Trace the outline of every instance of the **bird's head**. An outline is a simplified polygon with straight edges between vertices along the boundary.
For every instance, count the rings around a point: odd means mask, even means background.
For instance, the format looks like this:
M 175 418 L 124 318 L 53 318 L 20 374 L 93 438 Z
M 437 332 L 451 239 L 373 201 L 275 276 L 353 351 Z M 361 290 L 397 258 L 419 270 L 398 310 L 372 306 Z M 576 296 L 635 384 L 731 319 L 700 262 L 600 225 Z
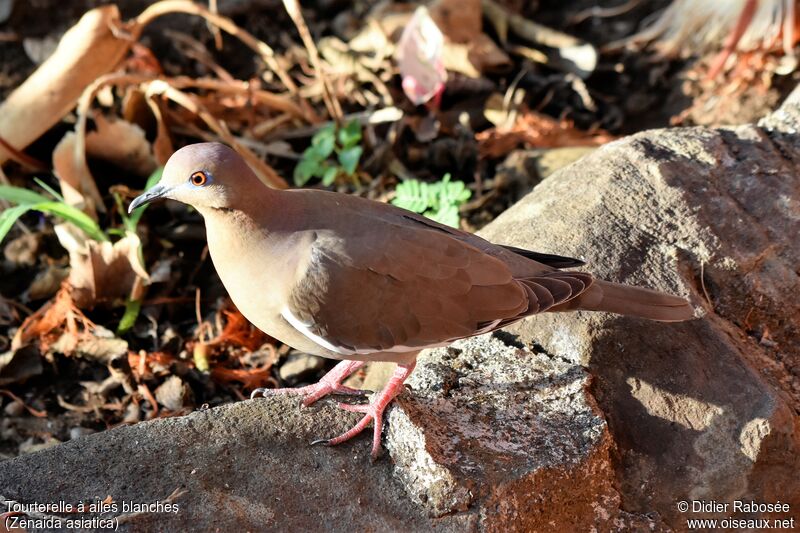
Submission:
M 220 143 L 200 143 L 187 146 L 175 152 L 168 161 L 159 182 L 132 201 L 129 207 L 129 211 L 159 199 L 173 199 L 193 206 L 202 212 L 204 208 L 237 208 L 246 198 L 254 193 L 253 187 L 264 187 L 246 163 L 234 150 Z

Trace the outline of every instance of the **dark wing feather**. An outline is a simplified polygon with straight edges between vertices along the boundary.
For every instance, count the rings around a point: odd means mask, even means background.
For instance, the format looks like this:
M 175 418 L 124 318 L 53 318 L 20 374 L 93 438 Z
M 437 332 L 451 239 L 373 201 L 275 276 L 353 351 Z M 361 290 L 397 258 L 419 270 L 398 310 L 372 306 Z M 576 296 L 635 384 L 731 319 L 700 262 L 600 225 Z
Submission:
M 508 245 L 499 245 L 507 250 L 521 256 L 555 268 L 566 268 L 579 267 L 585 265 L 585 262 L 581 260 L 564 256 L 536 252 Z

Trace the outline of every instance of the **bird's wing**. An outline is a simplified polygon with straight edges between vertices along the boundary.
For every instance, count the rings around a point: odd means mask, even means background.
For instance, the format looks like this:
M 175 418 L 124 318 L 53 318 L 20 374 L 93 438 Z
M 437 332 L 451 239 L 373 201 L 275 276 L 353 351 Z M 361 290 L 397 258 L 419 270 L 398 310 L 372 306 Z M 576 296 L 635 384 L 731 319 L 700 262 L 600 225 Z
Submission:
M 342 354 L 387 351 L 402 352 L 446 344 L 454 340 L 490 330 L 574 297 L 591 283 L 590 275 L 556 272 L 528 279 L 514 279 L 508 267 L 500 260 L 463 241 L 436 230 L 405 225 L 392 225 L 377 232 L 366 223 L 362 230 L 345 237 L 333 230 L 317 231 L 288 299 L 283 314 L 294 327 L 319 344 Z

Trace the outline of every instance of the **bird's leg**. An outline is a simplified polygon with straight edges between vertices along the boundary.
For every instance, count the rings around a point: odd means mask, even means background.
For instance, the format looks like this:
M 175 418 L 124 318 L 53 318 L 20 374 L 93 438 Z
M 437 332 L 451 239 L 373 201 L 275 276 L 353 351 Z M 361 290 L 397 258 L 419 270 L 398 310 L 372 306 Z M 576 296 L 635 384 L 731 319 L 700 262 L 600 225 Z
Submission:
M 327 395 L 335 393 L 338 394 L 363 395 L 367 392 L 360 390 L 345 386 L 341 384 L 342 381 L 366 363 L 363 361 L 353 361 L 343 360 L 327 373 L 318 383 L 302 387 L 292 388 L 279 388 L 275 389 L 259 388 L 254 390 L 251 394 L 251 399 L 260 395 L 267 396 L 282 394 L 300 395 L 304 395 L 303 405 L 308 406 Z
M 346 432 L 332 439 L 323 439 L 315 441 L 311 444 L 323 444 L 331 446 L 347 441 L 360 433 L 374 420 L 373 439 L 371 458 L 375 461 L 380 450 L 381 436 L 383 421 L 383 414 L 386 408 L 397 395 L 402 391 L 404 382 L 414 369 L 416 361 L 406 364 L 399 364 L 385 387 L 380 391 L 371 403 L 363 405 L 358 405 L 338 403 L 339 407 L 345 410 L 366 414 L 355 426 Z

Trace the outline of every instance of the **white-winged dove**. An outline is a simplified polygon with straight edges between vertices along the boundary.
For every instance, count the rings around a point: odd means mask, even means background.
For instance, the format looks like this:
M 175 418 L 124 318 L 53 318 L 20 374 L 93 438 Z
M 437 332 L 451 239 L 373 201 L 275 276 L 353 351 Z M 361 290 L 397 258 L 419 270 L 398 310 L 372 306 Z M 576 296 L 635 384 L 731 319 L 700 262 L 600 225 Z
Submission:
M 204 217 L 210 254 L 219 275 L 232 300 L 247 319 L 270 336 L 301 351 L 342 361 L 316 384 L 294 389 L 259 389 L 253 394 L 303 394 L 305 406 L 331 393 L 356 394 L 341 382 L 367 361 L 395 361 L 398 366 L 386 387 L 367 405 L 340 404 L 341 408 L 365 414 L 350 431 L 321 443 L 338 444 L 358 434 L 374 419 L 373 458 L 379 452 L 383 410 L 402 389 L 422 349 L 447 345 L 457 339 L 487 333 L 540 312 L 580 310 L 606 311 L 662 321 L 680 321 L 692 318 L 694 312 L 686 299 L 655 291 L 598 280 L 588 273 L 559 270 L 582 265 L 578 260 L 494 244 L 475 235 L 443 225 L 404 209 L 354 196 L 316 190 L 274 190 L 263 185 L 241 157 L 222 143 L 199 143 L 182 148 L 169 159 L 159 183 L 131 202 L 130 210 L 162 197 L 190 204 Z

